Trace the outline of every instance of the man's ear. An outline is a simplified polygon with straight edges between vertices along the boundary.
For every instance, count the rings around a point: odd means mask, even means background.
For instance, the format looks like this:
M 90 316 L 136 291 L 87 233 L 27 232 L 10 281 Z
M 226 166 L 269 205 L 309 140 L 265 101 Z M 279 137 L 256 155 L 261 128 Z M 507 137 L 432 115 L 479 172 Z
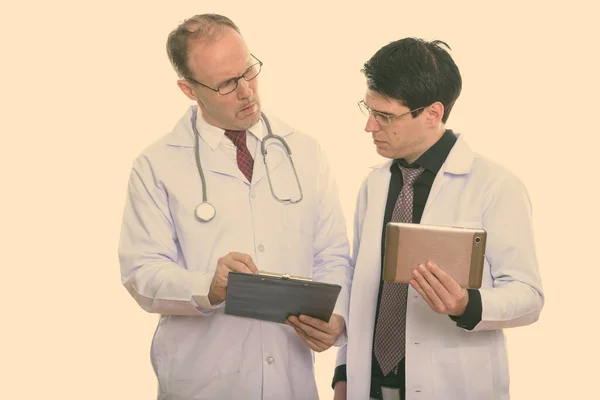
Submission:
M 435 102 L 425 109 L 427 124 L 430 126 L 434 127 L 441 123 L 444 113 L 444 105 L 440 102 Z
M 185 80 L 181 79 L 176 82 L 178 86 L 181 90 L 189 99 L 195 101 L 197 103 L 198 99 L 190 84 Z

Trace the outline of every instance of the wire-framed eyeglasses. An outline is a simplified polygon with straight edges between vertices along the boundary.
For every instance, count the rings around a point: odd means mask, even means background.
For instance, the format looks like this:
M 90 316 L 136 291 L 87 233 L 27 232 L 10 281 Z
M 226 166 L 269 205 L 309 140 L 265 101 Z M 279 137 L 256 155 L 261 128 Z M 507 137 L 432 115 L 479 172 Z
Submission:
M 237 89 L 239 80 L 244 79 L 247 81 L 251 81 L 253 79 L 257 77 L 260 72 L 263 64 L 258 58 L 251 54 L 251 55 L 257 62 L 253 64 L 240 76 L 231 78 L 224 82 L 220 84 L 217 88 L 213 88 L 198 81 L 190 77 L 186 77 L 185 79 L 218 93 L 221 95 L 226 95 L 233 92 Z
M 384 126 L 388 126 L 392 124 L 396 119 L 413 112 L 425 108 L 425 106 L 410 110 L 406 112 L 399 115 L 390 114 L 377 111 L 370 109 L 363 100 L 362 100 L 357 103 L 362 113 L 368 117 L 372 115 L 378 124 Z

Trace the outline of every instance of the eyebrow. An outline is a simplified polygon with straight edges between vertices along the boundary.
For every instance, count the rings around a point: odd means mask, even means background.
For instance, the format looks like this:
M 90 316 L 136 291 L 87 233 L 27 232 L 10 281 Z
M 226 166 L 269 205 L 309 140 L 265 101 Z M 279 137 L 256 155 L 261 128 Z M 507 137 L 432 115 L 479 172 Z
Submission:
M 362 99 L 362 101 L 366 106 L 368 108 L 373 112 L 390 116 L 394 114 L 392 114 L 388 113 L 377 110 L 371 107 L 367 104 L 366 99 Z
M 395 114 L 387 112 L 376 110 L 373 109 L 373 111 L 383 115 L 389 116 L 392 117 L 390 116 L 395 116 Z
M 371 110 L 373 112 L 375 112 L 383 115 L 390 116 L 394 116 L 395 114 L 378 110 L 370 107 L 367 105 Z M 365 104 L 366 106 L 366 101 Z
M 234 76 L 225 79 L 222 81 L 216 84 L 216 87 L 218 87 L 238 77 L 239 76 Z M 255 64 L 256 63 L 251 63 L 253 64 L 248 65 L 242 74 L 246 72 L 251 66 Z M 252 61 L 252 58 L 250 58 L 249 61 Z
M 235 78 L 236 77 L 232 77 L 228 78 L 220 82 L 215 85 L 217 88 L 221 86 Z

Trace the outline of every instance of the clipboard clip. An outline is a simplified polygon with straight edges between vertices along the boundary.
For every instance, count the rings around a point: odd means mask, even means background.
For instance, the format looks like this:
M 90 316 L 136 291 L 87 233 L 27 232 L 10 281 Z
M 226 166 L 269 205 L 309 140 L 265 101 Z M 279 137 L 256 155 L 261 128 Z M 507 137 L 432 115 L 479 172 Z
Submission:
M 284 280 L 295 280 L 312 282 L 313 280 L 312 278 L 308 277 L 295 276 L 287 274 L 281 274 L 263 271 L 259 271 L 258 273 L 259 275 L 273 277 L 278 278 Z

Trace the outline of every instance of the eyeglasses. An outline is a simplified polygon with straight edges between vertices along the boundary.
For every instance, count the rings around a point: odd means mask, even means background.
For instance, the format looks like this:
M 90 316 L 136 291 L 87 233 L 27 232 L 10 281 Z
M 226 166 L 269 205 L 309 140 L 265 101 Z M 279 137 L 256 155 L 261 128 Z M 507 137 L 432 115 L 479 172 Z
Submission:
M 391 125 L 394 120 L 408 114 L 426 107 L 424 106 L 411 110 L 399 115 L 396 115 L 384 113 L 370 109 L 363 100 L 358 102 L 358 105 L 363 114 L 367 116 L 373 115 L 377 123 L 383 126 L 387 126 Z
M 199 82 L 194 79 L 190 77 L 186 77 L 186 79 L 194 83 L 198 84 L 215 92 L 217 92 L 221 95 L 226 95 L 236 90 L 237 89 L 239 80 L 243 78 L 247 81 L 254 79 L 260 73 L 263 63 L 257 58 L 252 54 L 250 55 L 259 62 L 253 64 L 240 76 L 234 77 L 219 85 L 216 89 Z

